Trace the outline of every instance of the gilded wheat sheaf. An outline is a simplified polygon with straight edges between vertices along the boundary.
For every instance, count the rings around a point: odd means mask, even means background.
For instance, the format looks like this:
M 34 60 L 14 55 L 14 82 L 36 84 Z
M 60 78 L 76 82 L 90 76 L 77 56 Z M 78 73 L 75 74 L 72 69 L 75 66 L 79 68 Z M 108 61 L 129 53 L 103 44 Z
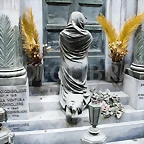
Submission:
M 128 19 L 124 24 L 119 32 L 116 29 L 113 25 L 112 22 L 107 19 L 104 15 L 100 14 L 101 15 L 96 17 L 96 18 L 98 22 L 102 27 L 106 34 L 108 39 L 108 46 L 111 52 L 109 56 L 110 56 L 113 62 L 119 62 L 123 60 L 124 56 L 128 54 L 128 52 L 129 52 L 127 48 L 128 48 L 128 44 L 130 39 L 132 35 L 138 27 L 143 21 L 144 23 L 144 12 L 142 13 L 137 15 L 133 17 Z

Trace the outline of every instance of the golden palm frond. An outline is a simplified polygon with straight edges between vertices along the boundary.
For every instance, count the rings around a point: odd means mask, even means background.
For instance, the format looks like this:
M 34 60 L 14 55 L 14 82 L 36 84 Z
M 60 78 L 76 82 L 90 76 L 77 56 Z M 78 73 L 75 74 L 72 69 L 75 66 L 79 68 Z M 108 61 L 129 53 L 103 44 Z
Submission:
M 26 34 L 24 26 L 22 19 L 21 20 L 21 29 L 22 43 L 22 47 L 23 47 L 25 51 L 29 58 L 30 57 L 31 59 L 31 53 L 30 44 L 30 40 L 28 35 Z
M 105 18 L 102 14 L 96 18 L 99 23 L 102 27 L 106 34 L 108 38 L 109 46 L 109 48 L 111 52 L 111 54 L 109 56 L 113 59 L 111 60 L 117 62 L 122 60 L 124 57 L 124 56 L 128 54 L 128 49 L 127 51 L 128 43 L 133 33 L 144 20 L 144 12 L 134 17 L 127 20 L 121 29 L 119 33 L 118 34 L 116 30 L 110 21 Z
M 133 33 L 144 20 L 144 12 L 132 18 L 129 18 L 125 23 L 121 29 L 120 32 L 119 37 L 119 41 L 123 42 L 122 43 L 122 45 L 123 47 L 121 48 L 126 49 L 128 47 L 128 43 Z
M 117 38 L 118 34 L 115 27 L 114 27 L 110 21 L 105 18 L 101 13 L 100 16 L 96 17 L 96 18 L 98 22 L 102 27 L 106 34 L 108 38 L 109 43 L 115 42 Z
M 32 8 L 28 9 L 26 9 L 26 10 L 22 16 L 21 19 L 21 23 L 22 39 L 22 45 L 27 54 L 31 59 L 32 55 L 32 51 L 34 47 L 37 47 L 38 52 L 40 52 L 40 48 L 39 39 L 38 32 L 35 24 L 34 19 L 32 12 Z

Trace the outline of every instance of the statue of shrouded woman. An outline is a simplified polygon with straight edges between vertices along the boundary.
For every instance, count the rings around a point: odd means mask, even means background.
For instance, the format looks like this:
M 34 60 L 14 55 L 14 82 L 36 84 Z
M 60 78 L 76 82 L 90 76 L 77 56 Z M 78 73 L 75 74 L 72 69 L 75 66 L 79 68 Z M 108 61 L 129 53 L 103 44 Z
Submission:
M 91 34 L 88 30 L 84 30 L 84 24 L 85 26 L 87 20 L 86 19 L 82 13 L 78 12 L 73 12 L 70 17 L 67 27 L 60 33 L 60 39 L 59 41 L 61 53 L 61 65 L 59 73 L 59 77 L 61 82 L 60 89 L 60 102 L 62 106 L 66 111 L 66 115 L 71 117 L 72 118 L 82 113 L 83 110 L 87 105 L 90 101 L 90 93 L 87 87 L 87 81 L 88 61 L 88 50 L 90 46 L 93 39 Z

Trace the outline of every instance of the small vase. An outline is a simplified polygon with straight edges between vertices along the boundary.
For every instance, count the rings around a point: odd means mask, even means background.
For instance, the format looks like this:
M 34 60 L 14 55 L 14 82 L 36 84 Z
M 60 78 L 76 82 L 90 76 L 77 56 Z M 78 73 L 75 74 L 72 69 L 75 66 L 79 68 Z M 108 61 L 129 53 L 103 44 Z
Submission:
M 42 86 L 42 80 L 43 66 L 42 64 L 37 65 L 37 66 L 30 64 L 29 66 L 28 64 L 27 70 L 29 82 L 29 86 L 39 87 Z
M 118 82 L 122 82 L 123 78 L 123 62 L 122 61 L 120 62 L 112 62 L 111 73 L 111 81 L 118 83 Z
M 89 104 L 89 118 L 90 124 L 93 126 L 89 128 L 89 132 L 92 134 L 96 134 L 99 133 L 99 129 L 97 127 L 101 113 L 101 108 L 102 104 L 101 103 L 97 104 L 96 104 L 92 102 Z

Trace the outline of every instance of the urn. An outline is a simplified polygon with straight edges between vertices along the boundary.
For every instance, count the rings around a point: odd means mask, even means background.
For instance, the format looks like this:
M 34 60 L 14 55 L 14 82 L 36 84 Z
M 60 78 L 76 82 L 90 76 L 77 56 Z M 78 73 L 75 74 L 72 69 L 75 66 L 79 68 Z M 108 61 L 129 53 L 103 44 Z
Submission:
M 106 136 L 101 132 L 100 131 L 97 127 L 99 119 L 101 112 L 101 108 L 102 104 L 99 98 L 97 97 L 93 97 L 90 104 L 89 105 L 89 116 L 90 124 L 93 126 L 91 127 L 86 131 L 82 134 L 81 139 L 81 144 L 106 144 Z
M 98 128 L 96 128 L 98 124 L 101 112 L 101 108 L 102 104 L 100 103 L 95 103 L 94 101 L 91 101 L 90 105 L 89 103 L 89 118 L 90 124 L 93 126 L 89 128 L 89 132 L 95 134 L 93 133 L 98 133 L 99 132 Z

